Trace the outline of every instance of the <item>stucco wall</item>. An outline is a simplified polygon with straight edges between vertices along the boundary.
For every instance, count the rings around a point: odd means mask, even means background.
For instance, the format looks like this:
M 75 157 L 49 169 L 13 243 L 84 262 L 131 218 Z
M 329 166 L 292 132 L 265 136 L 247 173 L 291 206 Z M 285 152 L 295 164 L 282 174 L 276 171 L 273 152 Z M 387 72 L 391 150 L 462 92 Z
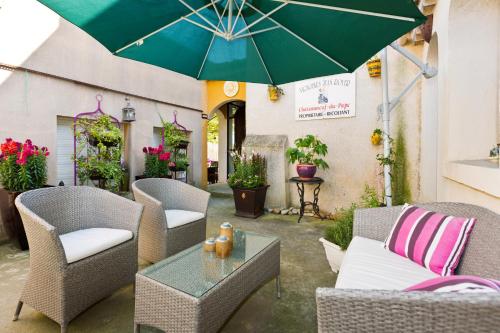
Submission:
M 377 154 L 382 152 L 382 146 L 373 146 L 370 141 L 370 135 L 375 128 L 382 128 L 382 124 L 377 112 L 377 107 L 382 101 L 381 79 L 369 77 L 365 66 L 361 66 L 356 72 L 356 117 L 351 118 L 305 121 L 295 121 L 294 102 L 294 83 L 281 86 L 286 94 L 276 102 L 270 102 L 268 98 L 266 85 L 247 84 L 247 134 L 264 134 L 287 135 L 290 145 L 298 137 L 308 134 L 315 134 L 329 146 L 329 153 L 327 159 L 331 169 L 324 171 L 319 171 L 317 175 L 325 179 L 320 195 L 320 206 L 322 210 L 332 211 L 336 208 L 349 206 L 351 202 L 357 202 L 364 189 L 364 183 L 376 187 L 381 195 L 383 178 L 378 174 L 382 171 L 375 158 Z M 409 166 L 410 183 L 415 197 L 419 196 L 418 181 L 420 97 L 420 88 L 419 83 L 404 99 L 399 107 L 392 112 L 392 126 L 394 134 L 400 120 L 405 124 Z M 417 68 L 400 57 L 393 51 L 389 49 L 390 96 L 395 97 L 417 72 Z M 298 205 L 298 197 L 295 186 L 289 185 L 291 205 Z M 289 166 L 289 175 L 297 174 L 293 166 Z M 409 48 L 418 54 L 422 51 L 421 47 Z
M 28 72 L 0 70 L 0 113 L 1 117 L 0 138 L 12 137 L 20 141 L 29 136 L 41 145 L 47 145 L 54 153 L 56 142 L 56 115 L 73 116 L 80 112 L 92 111 L 96 108 L 95 96 L 98 92 L 104 95 L 103 110 L 121 120 L 121 109 L 125 103 L 124 98 L 127 94 L 138 95 L 132 98 L 132 103 L 136 110 L 137 121 L 131 125 L 130 169 L 132 175 L 141 173 L 143 168 L 142 146 L 152 144 L 153 126 L 160 126 L 159 113 L 166 119 L 173 120 L 172 113 L 174 109 L 179 112 L 178 121 L 192 131 L 193 153 L 193 179 L 198 183 L 201 174 L 200 161 L 201 141 L 200 130 L 201 126 L 200 113 L 189 108 L 202 110 L 205 106 L 202 93 L 205 83 L 160 68 L 114 56 L 91 37 L 34 0 L 20 0 L 3 3 L 0 12 L 0 38 L 7 47 L 0 48 L 0 63 L 22 67 L 101 87 L 97 88 Z M 49 183 L 56 180 L 56 158 L 55 153 L 49 158 Z
M 171 121 L 174 109 L 178 111 L 178 121 L 191 131 L 192 155 L 191 174 L 195 184 L 199 184 L 202 172 L 201 153 L 201 110 L 205 108 L 205 83 L 167 70 L 114 56 L 90 36 L 58 16 L 35 0 L 18 0 L 14 1 L 1 1 L 0 16 L 0 64 L 20 67 L 44 73 L 49 75 L 32 73 L 28 71 L 0 69 L 0 140 L 10 137 L 20 141 L 29 137 L 40 145 L 46 145 L 52 153 L 48 160 L 49 184 L 57 184 L 56 163 L 56 140 L 57 116 L 73 116 L 78 113 L 92 111 L 96 108 L 95 94 L 100 93 L 104 96 L 103 110 L 120 119 L 125 96 L 132 95 L 131 102 L 135 108 L 137 121 L 130 125 L 129 167 L 132 177 L 143 172 L 143 158 L 142 147 L 153 144 L 153 126 L 160 126 L 159 114 Z
M 431 124 L 438 131 L 437 138 L 438 152 L 436 165 L 423 165 L 422 174 L 428 173 L 430 168 L 435 168 L 437 172 L 437 200 L 466 202 L 481 205 L 500 213 L 500 198 L 491 191 L 484 191 L 480 184 L 497 181 L 500 169 L 490 169 L 482 171 L 481 167 L 476 167 L 473 176 L 465 174 L 471 168 L 450 168 L 450 162 L 455 161 L 487 158 L 490 149 L 498 142 L 500 133 L 498 126 L 500 79 L 500 2 L 493 0 L 468 1 L 464 0 L 439 0 L 434 13 L 434 42 L 425 51 L 428 59 L 437 58 L 439 70 L 437 85 L 433 82 L 425 82 L 425 89 L 437 89 L 437 124 Z M 423 106 L 435 109 L 430 100 L 436 98 L 431 94 L 423 94 Z M 490 178 L 491 172 L 497 173 L 497 177 Z M 424 195 L 428 198 L 428 190 Z M 474 181 L 463 181 L 469 179 Z

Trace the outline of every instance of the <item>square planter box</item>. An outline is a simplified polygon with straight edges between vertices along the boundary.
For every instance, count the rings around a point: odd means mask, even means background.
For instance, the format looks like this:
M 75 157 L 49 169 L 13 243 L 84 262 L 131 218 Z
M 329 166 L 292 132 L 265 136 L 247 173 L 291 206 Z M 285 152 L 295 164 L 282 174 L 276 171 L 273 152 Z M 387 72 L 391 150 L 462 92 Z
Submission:
M 268 185 L 253 189 L 245 189 L 233 188 L 233 194 L 235 203 L 236 211 L 235 215 L 238 216 L 252 218 L 256 218 L 260 216 L 264 213 L 264 207 Z
M 5 190 L 0 188 L 0 215 L 6 232 L 9 239 L 15 243 L 19 246 L 21 250 L 27 250 L 29 247 L 21 217 L 15 205 L 15 199 L 23 192 L 13 192 Z

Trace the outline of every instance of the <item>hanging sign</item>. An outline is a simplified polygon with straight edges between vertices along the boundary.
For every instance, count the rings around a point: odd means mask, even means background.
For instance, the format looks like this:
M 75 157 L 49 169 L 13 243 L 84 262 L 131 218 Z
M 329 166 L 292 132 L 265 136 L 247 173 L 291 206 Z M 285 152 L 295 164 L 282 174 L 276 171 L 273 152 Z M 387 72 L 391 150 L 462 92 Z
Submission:
M 305 80 L 295 83 L 295 106 L 296 120 L 310 120 L 340 118 L 351 117 L 355 117 L 355 74 L 348 73 Z

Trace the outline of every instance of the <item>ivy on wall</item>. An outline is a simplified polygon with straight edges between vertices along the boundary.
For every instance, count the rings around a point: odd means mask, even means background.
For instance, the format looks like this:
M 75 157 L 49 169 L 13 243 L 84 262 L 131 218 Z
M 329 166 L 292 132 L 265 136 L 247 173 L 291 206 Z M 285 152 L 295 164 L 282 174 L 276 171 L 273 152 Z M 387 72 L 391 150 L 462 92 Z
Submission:
M 408 175 L 408 167 L 406 141 L 404 134 L 404 125 L 403 120 L 400 120 L 396 136 L 393 143 L 393 148 L 394 158 L 392 166 L 392 191 L 393 205 L 401 205 L 408 202 L 411 202 L 411 190 Z

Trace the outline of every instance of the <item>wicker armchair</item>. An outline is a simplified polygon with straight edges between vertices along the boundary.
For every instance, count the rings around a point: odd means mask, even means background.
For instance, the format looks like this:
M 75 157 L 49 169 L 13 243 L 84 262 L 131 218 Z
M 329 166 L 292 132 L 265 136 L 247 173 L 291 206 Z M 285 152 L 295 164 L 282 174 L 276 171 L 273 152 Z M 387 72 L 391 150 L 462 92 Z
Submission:
M 406 292 L 394 290 L 366 290 L 318 288 L 316 292 L 318 327 L 319 332 L 460 332 L 492 332 L 500 330 L 500 294 L 469 294 L 418 292 Z M 450 203 L 431 203 L 419 205 L 427 209 L 451 215 L 478 218 L 456 274 L 480 276 L 500 280 L 500 216 L 484 208 L 468 204 Z M 355 211 L 353 235 L 384 241 L 403 207 L 360 209 Z
M 185 183 L 170 179 L 149 178 L 136 181 L 132 185 L 135 200 L 145 206 L 139 233 L 139 257 L 154 263 L 203 241 L 206 236 L 206 218 L 210 194 L 207 192 Z M 171 221 L 167 221 L 167 210 L 175 210 L 200 213 L 196 220 L 172 228 Z
M 118 289 L 133 282 L 138 268 L 137 252 L 138 230 L 143 207 L 139 204 L 103 190 L 89 187 L 64 187 L 45 188 L 26 192 L 18 196 L 16 203 L 24 224 L 30 249 L 30 270 L 13 320 L 17 320 L 24 302 L 44 314 L 61 325 L 61 332 L 66 332 L 68 323 L 88 307 L 111 294 Z M 62 241 L 61 235 L 84 230 L 97 230 L 89 228 L 106 228 L 122 231 L 132 238 L 108 249 L 70 263 Z

